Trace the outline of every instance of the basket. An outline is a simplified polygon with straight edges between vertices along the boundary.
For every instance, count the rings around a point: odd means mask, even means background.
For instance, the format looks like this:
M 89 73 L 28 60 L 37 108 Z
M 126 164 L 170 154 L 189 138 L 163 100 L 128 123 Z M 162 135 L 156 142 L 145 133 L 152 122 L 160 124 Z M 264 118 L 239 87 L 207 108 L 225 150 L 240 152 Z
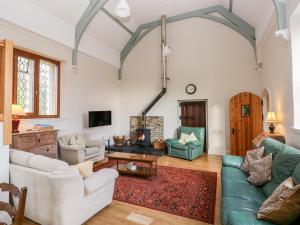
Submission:
M 159 150 L 165 150 L 166 149 L 166 145 L 165 141 L 154 141 L 153 144 L 154 149 Z
M 120 147 L 124 146 L 125 142 L 125 140 L 126 136 L 122 135 L 124 136 L 113 136 L 114 144 L 116 146 Z

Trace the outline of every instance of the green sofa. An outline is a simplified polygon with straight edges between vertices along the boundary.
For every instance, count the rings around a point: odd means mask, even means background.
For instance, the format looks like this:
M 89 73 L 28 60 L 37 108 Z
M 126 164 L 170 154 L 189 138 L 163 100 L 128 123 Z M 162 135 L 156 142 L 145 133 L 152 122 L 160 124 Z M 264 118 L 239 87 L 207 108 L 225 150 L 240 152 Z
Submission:
M 177 136 L 178 138 L 167 139 L 166 141 L 168 148 L 168 155 L 171 156 L 189 160 L 192 160 L 202 155 L 203 154 L 205 135 L 205 128 L 193 127 L 185 127 L 181 126 L 177 131 Z M 186 144 L 183 144 L 179 143 L 179 138 L 180 140 L 181 133 L 191 134 L 192 132 L 194 133 L 198 140 L 198 141 L 191 142 Z
M 240 168 L 243 162 L 244 158 L 237 156 L 223 155 L 222 177 L 222 190 L 221 213 L 222 225 L 271 225 L 271 223 L 257 219 L 256 214 L 261 205 L 272 193 L 281 182 L 291 176 L 298 185 L 300 182 L 300 151 L 294 148 L 272 139 L 265 139 L 262 144 L 265 148 L 265 155 L 273 152 L 275 156 L 272 163 L 272 181 L 269 182 L 261 187 L 256 187 L 250 184 L 247 180 L 247 175 Z M 300 218 L 293 224 L 300 224 Z

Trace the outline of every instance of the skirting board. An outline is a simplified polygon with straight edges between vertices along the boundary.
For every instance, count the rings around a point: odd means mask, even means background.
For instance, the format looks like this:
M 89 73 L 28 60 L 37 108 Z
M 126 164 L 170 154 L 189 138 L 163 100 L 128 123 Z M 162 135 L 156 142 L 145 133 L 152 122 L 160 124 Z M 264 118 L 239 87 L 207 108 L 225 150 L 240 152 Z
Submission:
M 222 155 L 229 154 L 230 151 L 225 149 L 219 149 L 213 148 L 209 148 L 208 150 L 208 154 L 211 155 Z

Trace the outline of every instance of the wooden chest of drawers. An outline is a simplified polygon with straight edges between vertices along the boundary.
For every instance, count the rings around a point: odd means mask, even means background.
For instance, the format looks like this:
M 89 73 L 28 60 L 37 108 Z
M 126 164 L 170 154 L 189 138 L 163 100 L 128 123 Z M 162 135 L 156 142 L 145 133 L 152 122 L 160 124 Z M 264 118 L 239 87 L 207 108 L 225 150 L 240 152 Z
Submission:
M 33 132 L 29 132 L 17 133 L 13 134 L 12 143 L 11 148 L 24 151 L 31 152 L 35 154 L 42 155 L 53 158 L 57 158 L 58 157 L 57 136 L 57 130 L 52 130 L 54 131 Z

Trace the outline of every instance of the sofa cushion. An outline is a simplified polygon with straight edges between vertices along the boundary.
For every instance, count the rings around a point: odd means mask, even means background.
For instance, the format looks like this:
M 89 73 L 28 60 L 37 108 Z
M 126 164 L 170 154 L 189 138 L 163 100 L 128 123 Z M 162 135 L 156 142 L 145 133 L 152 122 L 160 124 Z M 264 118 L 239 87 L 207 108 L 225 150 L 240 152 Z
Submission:
M 187 150 L 188 148 L 188 146 L 184 144 L 176 143 L 171 145 L 173 146 L 172 147 L 179 150 Z
M 9 153 L 10 157 L 10 161 L 13 165 L 14 164 L 21 166 L 28 167 L 28 161 L 30 157 L 34 155 L 35 154 L 23 151 L 11 149 Z
M 274 182 L 271 181 L 269 182 L 264 185 L 263 184 L 262 190 L 265 196 L 267 197 L 271 196 L 271 195 L 275 189 L 276 189 L 279 184 L 278 184 Z
M 296 166 L 294 170 L 292 175 L 293 181 L 294 181 L 296 185 L 300 184 L 300 161 Z
M 31 168 L 39 170 L 46 172 L 50 172 L 64 170 L 69 170 L 71 169 L 69 165 L 65 162 L 60 160 L 50 158 L 40 155 L 34 155 L 28 159 L 28 166 Z
M 85 151 L 85 155 L 87 156 L 92 155 L 98 153 L 99 153 L 100 149 L 99 147 L 89 147 L 91 148 L 86 148 Z
M 113 169 L 101 169 L 101 170 L 95 173 L 91 176 L 84 180 L 84 183 L 85 191 L 87 195 L 91 194 L 102 188 L 108 184 L 114 181 L 118 176 L 119 175 L 117 171 Z
M 298 155 L 291 152 L 281 152 L 276 155 L 273 161 L 272 169 L 272 173 L 273 179 L 276 183 L 280 184 L 281 183 L 289 177 L 292 176 L 294 170 L 296 166 L 300 161 L 300 150 Z
M 222 170 L 221 170 L 223 181 L 228 180 L 232 180 L 243 181 L 247 183 L 248 183 L 247 179 L 248 175 L 241 170 L 237 168 L 233 167 L 222 167 Z
M 240 156 L 224 155 L 223 154 L 222 161 L 223 166 L 227 166 L 231 167 L 240 168 L 244 160 L 244 158 Z
M 226 197 L 233 197 L 246 200 L 255 204 L 259 206 L 260 205 L 264 202 L 266 198 L 263 193 L 261 189 L 252 185 L 245 181 L 231 180 L 225 180 L 227 181 L 223 181 L 222 190 L 223 196 Z
M 254 215 L 256 215 L 257 209 L 258 211 L 259 206 L 260 205 L 255 202 L 251 201 L 249 201 L 246 199 L 234 197 L 229 197 L 223 196 L 222 199 L 222 203 L 221 201 L 222 207 L 221 215 L 222 217 L 222 224 L 227 225 L 229 225 L 229 214 L 233 212 L 238 212 L 238 214 L 243 213 L 248 213 Z M 249 225 L 251 224 L 246 224 Z
M 300 161 L 300 150 L 298 155 L 298 152 L 291 148 L 284 148 L 286 149 L 281 149 L 281 150 L 275 157 L 273 161 L 272 168 L 272 181 L 269 182 L 263 186 L 263 192 L 265 193 L 266 197 L 269 197 L 273 192 L 282 182 L 288 178 L 288 177 L 293 176 L 296 166 Z
M 265 156 L 271 153 L 276 153 L 280 151 L 284 148 L 285 145 L 282 143 L 276 140 L 269 138 L 267 138 L 262 141 L 262 146 L 266 147 L 265 148 L 264 154 Z
M 242 212 L 238 212 L 235 211 L 228 213 L 228 225 L 273 225 L 273 224 L 266 221 L 258 220 L 257 219 L 256 214 L 252 213 Z

